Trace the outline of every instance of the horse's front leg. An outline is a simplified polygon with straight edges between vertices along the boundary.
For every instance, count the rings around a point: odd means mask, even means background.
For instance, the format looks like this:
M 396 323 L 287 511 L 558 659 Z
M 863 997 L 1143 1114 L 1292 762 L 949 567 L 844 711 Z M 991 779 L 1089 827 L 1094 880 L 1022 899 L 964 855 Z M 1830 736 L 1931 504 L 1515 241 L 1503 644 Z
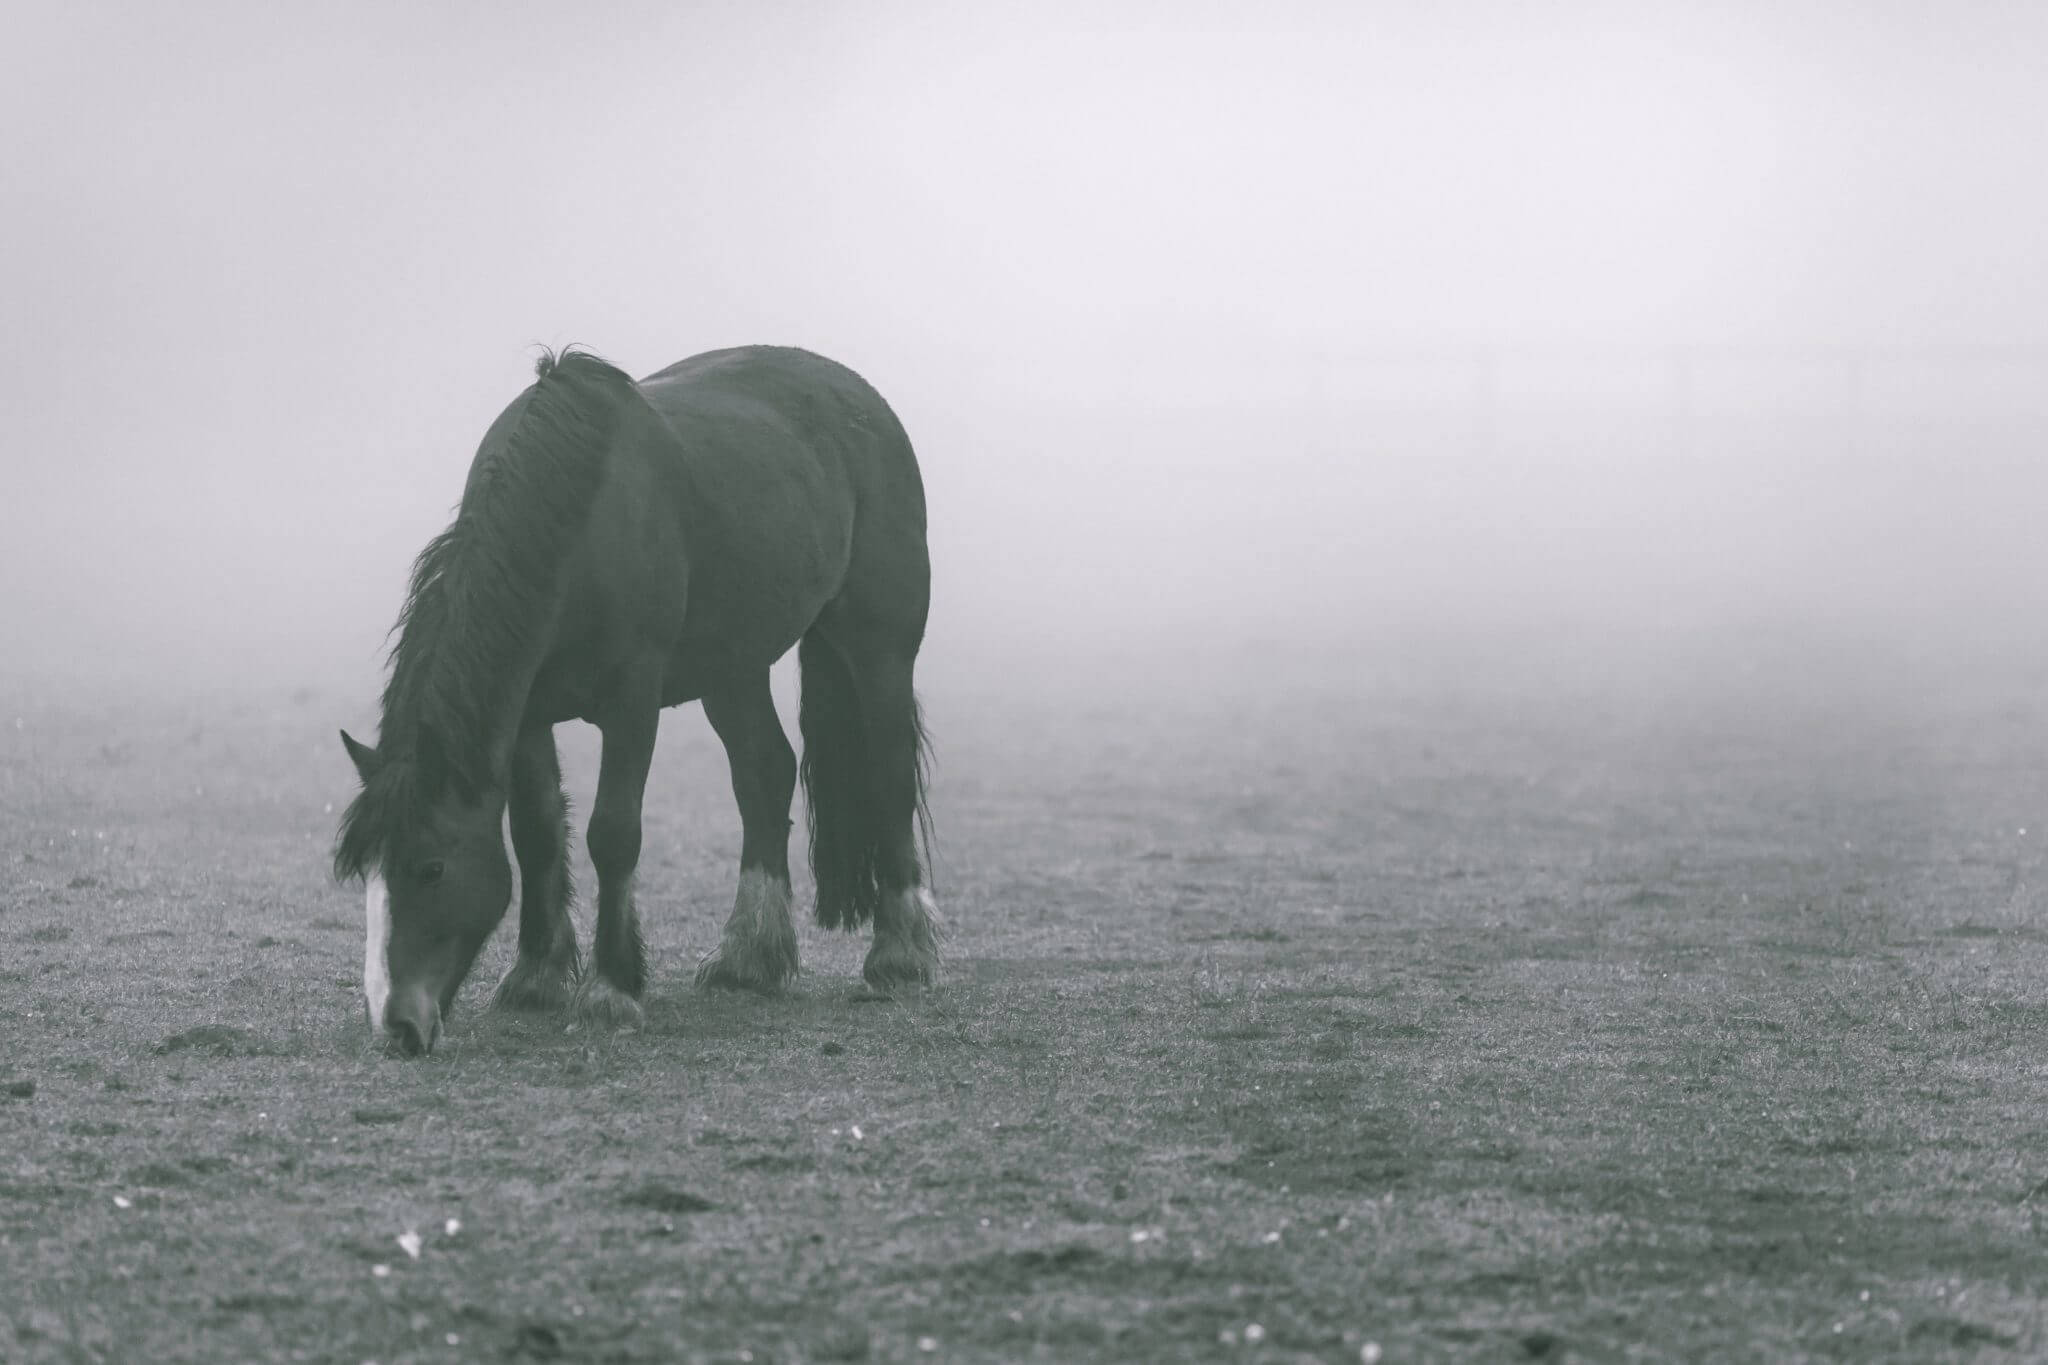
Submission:
M 521 1010 L 553 1010 L 566 1004 L 578 970 L 578 950 L 569 913 L 572 890 L 567 854 L 567 801 L 562 789 L 557 751 L 551 726 L 535 725 L 522 730 L 513 754 L 509 799 L 511 836 L 520 871 L 521 891 L 518 960 L 498 985 L 493 1002 L 500 1007 Z
M 642 799 L 658 728 L 659 686 L 637 689 L 607 711 L 599 723 L 602 734 L 602 752 L 597 793 L 587 831 L 587 844 L 598 879 L 598 907 L 592 960 L 576 995 L 576 1009 L 587 1021 L 613 1028 L 636 1027 L 644 1020 L 640 1000 L 646 981 L 645 952 L 633 898 L 633 883 L 642 841 Z

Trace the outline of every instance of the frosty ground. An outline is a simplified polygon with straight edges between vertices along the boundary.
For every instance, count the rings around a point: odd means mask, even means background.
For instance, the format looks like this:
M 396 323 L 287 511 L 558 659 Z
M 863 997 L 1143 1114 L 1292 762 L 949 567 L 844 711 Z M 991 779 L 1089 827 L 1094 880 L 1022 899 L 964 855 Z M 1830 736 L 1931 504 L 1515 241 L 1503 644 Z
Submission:
M 481 1008 L 511 949 L 495 940 L 432 1059 L 396 1063 L 369 1047 L 359 1013 L 360 903 L 325 878 L 326 849 L 350 776 L 334 734 L 367 700 L 326 690 L 141 693 L 8 684 L 0 738 L 0 1360 L 856 1360 L 2019 1359 L 2048 1355 L 2048 934 L 2039 887 L 2048 840 L 2048 673 L 1874 639 L 1747 628 L 1682 638 L 1494 640 L 1291 656 L 1268 650 L 926 686 L 937 749 L 938 888 L 952 927 L 944 986 L 920 999 L 876 1003 L 857 991 L 860 941 L 804 930 L 805 975 L 779 999 L 701 993 L 688 980 L 728 909 L 740 836 L 721 753 L 694 707 L 669 719 L 652 781 L 640 896 L 655 961 L 645 1032 L 612 1038 Z M 571 786 L 587 800 L 594 768 L 588 733 L 564 727 Z

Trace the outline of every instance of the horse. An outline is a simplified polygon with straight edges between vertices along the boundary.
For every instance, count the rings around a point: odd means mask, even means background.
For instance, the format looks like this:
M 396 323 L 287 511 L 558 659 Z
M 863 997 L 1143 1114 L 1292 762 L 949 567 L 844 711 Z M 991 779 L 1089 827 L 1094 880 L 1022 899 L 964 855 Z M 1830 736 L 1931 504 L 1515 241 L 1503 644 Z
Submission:
M 698 986 L 776 992 L 798 973 L 788 853 L 792 793 L 800 775 L 806 798 L 819 925 L 874 933 L 862 976 L 884 996 L 937 979 L 939 914 L 926 884 L 928 743 L 912 678 L 928 615 L 930 574 L 923 481 L 907 434 L 884 398 L 848 367 L 801 349 L 755 346 L 699 354 L 637 381 L 588 350 L 541 354 L 531 383 L 484 433 L 451 524 L 418 555 L 394 633 L 375 746 L 340 735 L 361 784 L 335 836 L 333 874 L 365 885 L 364 1000 L 370 1028 L 393 1054 L 429 1054 L 481 949 L 506 914 L 513 890 L 503 831 L 507 818 L 519 875 L 518 958 L 495 988 L 497 1008 L 572 1012 L 597 1027 L 640 1026 L 648 966 L 632 885 L 642 843 L 642 801 L 662 709 L 698 700 L 725 749 L 743 828 L 737 896 L 717 946 L 697 966 Z M 577 718 L 601 731 L 600 774 L 585 841 L 597 878 L 597 916 L 587 971 L 569 915 L 568 815 L 553 727 Z M 796 760 L 770 694 L 770 665 L 798 649 L 802 762 Z

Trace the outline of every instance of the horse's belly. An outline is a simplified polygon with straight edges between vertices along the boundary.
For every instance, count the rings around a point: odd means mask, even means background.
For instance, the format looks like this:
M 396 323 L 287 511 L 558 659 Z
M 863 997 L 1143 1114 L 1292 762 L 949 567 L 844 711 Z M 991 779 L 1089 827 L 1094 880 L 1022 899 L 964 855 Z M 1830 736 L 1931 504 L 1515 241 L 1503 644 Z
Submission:
M 790 477 L 770 495 L 735 499 L 733 505 L 691 527 L 688 608 L 669 660 L 679 688 L 701 691 L 726 678 L 764 670 L 791 649 L 840 590 L 852 551 L 852 500 L 827 478 L 813 472 L 809 477 Z
M 750 676 L 770 666 L 795 646 L 837 590 L 837 577 L 821 571 L 798 575 L 785 565 L 754 580 L 743 593 L 730 598 L 714 597 L 709 584 L 701 595 L 695 582 L 683 632 L 670 652 L 666 673 L 665 704 L 672 705 L 700 697 L 726 680 Z

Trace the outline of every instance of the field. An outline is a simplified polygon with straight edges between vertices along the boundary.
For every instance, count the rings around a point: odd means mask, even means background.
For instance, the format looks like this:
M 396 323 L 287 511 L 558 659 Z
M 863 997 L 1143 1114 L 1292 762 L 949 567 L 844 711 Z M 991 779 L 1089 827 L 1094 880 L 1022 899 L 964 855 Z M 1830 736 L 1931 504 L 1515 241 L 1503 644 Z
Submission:
M 645 1032 L 613 1037 L 481 1009 L 511 947 L 495 940 L 432 1059 L 404 1064 L 371 1050 L 360 1017 L 361 906 L 324 868 L 349 770 L 333 733 L 367 698 L 308 691 L 149 699 L 13 685 L 0 734 L 0 1360 L 397 1360 L 2010 1360 L 2048 1357 L 2048 941 L 2040 887 L 2048 836 L 2048 676 L 1867 638 L 1729 632 L 1408 648 L 1263 666 L 1255 655 L 1035 685 L 931 684 L 941 902 L 951 921 L 946 982 L 922 998 L 877 1003 L 856 990 L 863 942 L 804 929 L 805 976 L 779 999 L 698 993 L 688 977 L 729 908 L 739 835 L 721 754 L 694 707 L 669 721 L 652 783 L 640 896 L 656 961 Z M 565 727 L 570 782 L 587 810 L 594 746 Z

